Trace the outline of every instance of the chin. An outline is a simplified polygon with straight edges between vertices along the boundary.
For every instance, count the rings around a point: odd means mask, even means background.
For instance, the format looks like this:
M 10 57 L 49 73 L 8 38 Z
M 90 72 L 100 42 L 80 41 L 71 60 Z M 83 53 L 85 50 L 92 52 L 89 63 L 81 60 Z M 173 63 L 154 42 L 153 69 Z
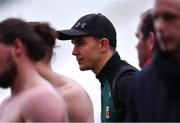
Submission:
M 89 68 L 85 67 L 80 67 L 78 68 L 82 71 L 91 70 Z
M 176 48 L 172 47 L 161 47 L 161 50 L 166 53 L 172 53 L 176 51 Z

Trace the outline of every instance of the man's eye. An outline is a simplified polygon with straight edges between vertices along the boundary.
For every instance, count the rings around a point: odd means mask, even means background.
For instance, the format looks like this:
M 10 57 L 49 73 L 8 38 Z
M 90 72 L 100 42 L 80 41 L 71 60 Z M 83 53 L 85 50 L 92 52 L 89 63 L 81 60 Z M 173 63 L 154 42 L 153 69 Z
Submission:
M 85 44 L 83 40 L 79 40 L 77 41 L 73 44 L 80 46 L 81 46 Z
M 154 20 L 156 20 L 160 18 L 164 20 L 165 21 L 169 21 L 167 22 L 172 21 L 178 18 L 177 17 L 175 14 L 169 13 L 157 14 L 158 13 L 154 14 Z
M 81 45 L 84 45 L 84 41 L 80 41 L 79 44 L 79 45 L 83 46 Z
M 155 20 L 158 19 L 159 15 L 158 17 L 158 14 L 154 14 L 154 18 Z
M 178 17 L 176 15 L 170 14 L 164 14 L 163 16 L 164 20 L 168 21 L 172 21 L 176 19 Z

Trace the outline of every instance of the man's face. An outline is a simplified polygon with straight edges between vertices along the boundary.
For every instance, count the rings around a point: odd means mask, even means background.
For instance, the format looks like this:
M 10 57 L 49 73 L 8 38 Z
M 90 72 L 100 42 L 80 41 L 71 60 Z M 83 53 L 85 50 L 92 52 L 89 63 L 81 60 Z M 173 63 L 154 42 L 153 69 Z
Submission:
M 137 31 L 136 36 L 138 40 L 137 46 L 136 46 L 138 54 L 139 64 L 140 67 L 142 68 L 150 57 L 151 57 L 151 52 L 152 52 L 149 47 L 150 47 L 149 44 L 148 40 L 149 41 L 148 37 L 145 39 L 143 34 L 141 30 L 141 23 L 140 23 Z
M 100 57 L 100 53 L 99 49 L 100 45 L 98 41 L 94 38 L 91 36 L 82 36 L 82 37 L 74 39 L 72 42 L 74 44 L 74 48 L 72 54 L 76 56 L 76 59 L 79 65 L 80 70 L 90 70 L 94 71 L 96 68 L 99 62 Z
M 159 44 L 160 45 L 160 49 L 164 52 L 170 53 L 179 52 L 180 48 L 180 0 L 156 0 L 154 11 L 155 19 L 155 27 Z
M 6 88 L 10 87 L 13 80 L 16 75 L 16 66 L 12 58 L 12 57 L 9 47 L 5 45 L 2 43 L 0 43 L 0 87 L 5 88 Z

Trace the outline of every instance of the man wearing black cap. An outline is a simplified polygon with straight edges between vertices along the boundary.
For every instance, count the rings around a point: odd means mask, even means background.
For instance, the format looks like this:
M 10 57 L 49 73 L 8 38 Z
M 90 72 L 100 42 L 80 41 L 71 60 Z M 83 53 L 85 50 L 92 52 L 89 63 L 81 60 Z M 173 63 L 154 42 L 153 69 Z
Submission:
M 126 90 L 128 81 L 130 80 L 137 70 L 137 69 L 133 67 L 126 62 L 120 59 L 120 57 L 116 51 L 116 31 L 113 25 L 106 17 L 101 14 L 89 14 L 80 18 L 74 25 L 70 30 L 62 30 L 58 31 L 60 40 L 72 40 L 74 47 L 72 54 L 76 56 L 81 71 L 88 70 L 92 70 L 96 74 L 96 78 L 101 82 L 101 118 L 102 122 L 115 122 L 124 120 L 125 106 L 125 102 L 127 98 Z

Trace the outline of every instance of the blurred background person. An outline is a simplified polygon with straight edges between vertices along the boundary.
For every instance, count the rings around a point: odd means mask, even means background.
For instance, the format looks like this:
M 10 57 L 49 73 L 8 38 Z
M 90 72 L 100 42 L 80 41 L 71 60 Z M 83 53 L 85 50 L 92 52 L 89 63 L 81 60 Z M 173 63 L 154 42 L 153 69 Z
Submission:
M 156 49 L 156 42 L 157 42 L 156 40 L 154 26 L 154 22 L 153 9 L 150 9 L 148 10 L 141 15 L 141 21 L 140 21 L 136 35 L 136 36 L 138 39 L 138 43 L 136 47 L 138 52 L 139 66 L 142 68 L 150 65 L 151 64 L 152 64 L 153 55 Z
M 20 19 L 14 18 L 10 18 L 5 20 L 0 23 L 0 83 L 0 87 L 5 88 L 10 87 L 11 91 L 11 95 L 6 99 L 2 103 L 0 107 L 0 121 L 3 122 L 63 122 L 67 121 L 67 113 L 66 106 L 62 98 L 48 81 L 41 77 L 36 68 L 36 61 L 37 61 L 45 56 L 46 48 L 42 40 L 31 28 L 26 22 Z
M 131 86 L 130 93 L 130 105 L 128 105 L 129 110 L 128 111 L 129 121 L 148 122 L 175 122 L 180 121 L 180 80 L 180 8 L 180 0 L 156 0 L 154 8 L 154 22 L 158 44 L 157 45 L 157 51 L 152 65 L 141 71 L 134 79 L 134 81 Z
M 51 83 L 56 89 L 59 93 L 59 94 L 63 96 L 64 99 L 67 106 L 68 112 L 68 117 L 70 122 L 92 122 L 94 121 L 93 114 L 93 106 L 90 98 L 86 91 L 74 80 L 68 77 L 61 74 L 57 73 L 52 69 L 51 64 L 51 60 L 53 56 L 53 50 L 55 46 L 55 42 L 57 37 L 57 33 L 56 32 L 48 23 L 36 22 L 30 22 L 29 24 L 33 29 L 42 39 L 46 48 L 46 55 L 37 62 L 37 68 L 40 74 L 41 75 Z

